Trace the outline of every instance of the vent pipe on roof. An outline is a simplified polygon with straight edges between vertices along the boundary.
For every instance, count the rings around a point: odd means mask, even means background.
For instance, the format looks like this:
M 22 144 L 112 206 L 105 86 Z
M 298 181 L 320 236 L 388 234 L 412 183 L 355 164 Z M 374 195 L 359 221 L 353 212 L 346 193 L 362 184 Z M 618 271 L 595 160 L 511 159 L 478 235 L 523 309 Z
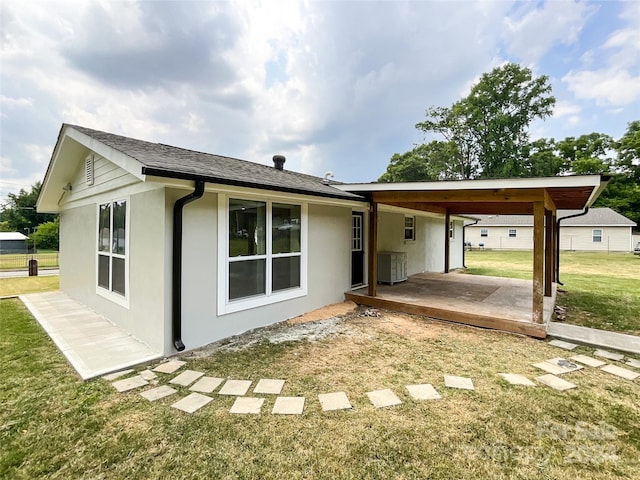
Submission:
M 278 170 L 282 171 L 284 167 L 284 164 L 286 160 L 285 156 L 281 155 L 274 155 L 273 158 L 274 168 Z

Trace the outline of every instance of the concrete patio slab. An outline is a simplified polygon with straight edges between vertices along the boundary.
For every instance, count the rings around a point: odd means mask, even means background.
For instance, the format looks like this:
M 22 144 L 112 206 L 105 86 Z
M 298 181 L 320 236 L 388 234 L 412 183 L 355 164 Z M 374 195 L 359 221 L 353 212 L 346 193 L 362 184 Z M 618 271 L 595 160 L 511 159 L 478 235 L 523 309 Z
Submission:
M 393 406 L 400 405 L 402 402 L 392 390 L 388 389 L 384 389 L 366 393 L 369 399 L 375 408 L 381 408 Z
M 513 385 L 532 386 L 536 386 L 536 384 L 530 380 L 525 376 L 520 374 L 506 373 L 498 373 L 499 377 L 500 376 L 509 383 Z
M 570 382 L 564 380 L 551 374 L 547 374 L 542 376 L 536 377 L 536 380 L 556 390 L 562 391 L 575 388 L 578 386 Z
M 150 401 L 155 401 L 164 398 L 177 392 L 178 391 L 169 386 L 163 385 L 140 393 L 141 396 Z
M 238 397 L 231 408 L 229 413 L 236 414 L 261 414 L 261 409 L 265 399 L 264 398 L 244 397 Z
M 113 324 L 107 319 L 75 301 L 61 291 L 55 291 L 18 296 L 83 380 L 100 376 L 155 360 L 161 357 L 160 353 L 153 350 L 123 329 Z
M 277 397 L 272 410 L 272 414 L 289 415 L 302 415 L 304 409 L 305 397 Z
M 578 347 L 578 345 L 574 343 L 567 342 L 562 340 L 553 340 L 547 343 L 552 346 L 553 346 L 567 350 L 572 350 Z
M 640 373 L 638 373 L 628 369 L 614 365 L 605 365 L 600 369 L 606 372 L 628 380 L 632 381 L 640 377 Z
M 640 368 L 640 360 L 634 359 L 628 359 L 626 363 L 628 365 L 636 368 Z
M 431 384 L 417 384 L 413 385 L 407 385 L 406 387 L 408 391 L 410 396 L 415 400 L 434 400 L 441 399 L 441 396 Z
M 172 407 L 183 411 L 187 413 L 193 413 L 203 407 L 209 403 L 213 400 L 211 397 L 206 396 L 199 393 L 193 393 L 171 405 Z
M 471 390 L 474 390 L 474 386 L 471 378 L 456 376 L 446 375 L 444 376 L 445 386 L 451 388 Z
M 352 407 L 345 392 L 332 392 L 334 393 L 319 394 L 318 396 L 320 404 L 323 411 L 331 411 L 338 410 L 351 409 Z
M 188 386 L 204 375 L 204 372 L 200 372 L 191 370 L 185 370 L 174 378 L 170 380 L 169 384 L 170 383 L 175 384 L 182 386 Z
M 259 394 L 274 394 L 279 395 L 284 387 L 285 380 L 273 379 L 260 379 L 257 384 L 252 393 Z
M 222 378 L 204 376 L 189 388 L 189 390 L 198 392 L 203 393 L 211 393 L 225 380 Z
M 625 352 L 640 354 L 640 336 L 631 335 L 595 329 L 579 326 L 554 322 L 549 322 L 547 329 L 548 335 L 558 338 L 573 342 Z
M 134 376 L 126 379 L 118 380 L 112 383 L 112 386 L 119 392 L 124 392 L 147 385 L 149 383 L 140 376 Z
M 608 360 L 620 361 L 624 360 L 624 355 L 622 354 L 601 349 L 599 349 L 594 352 L 594 355 L 603 358 L 610 359 Z
M 246 394 L 251 385 L 252 381 L 250 380 L 228 380 L 219 391 L 218 394 L 225 395 L 231 395 L 242 396 Z
M 157 375 L 155 373 L 148 369 L 147 369 L 140 372 L 139 373 L 140 376 L 144 379 L 148 381 L 149 381 L 153 380 L 157 378 Z
M 576 361 L 585 365 L 596 368 L 601 366 L 606 365 L 606 362 L 601 361 L 592 357 L 585 355 L 577 355 L 570 357 L 570 360 Z
M 173 373 L 186 364 L 185 361 L 176 360 L 172 360 L 160 364 L 152 370 L 155 372 L 170 374 Z
M 102 376 L 102 379 L 109 381 L 116 380 L 116 379 L 129 374 L 133 372 L 135 370 L 133 369 L 125 369 L 127 370 L 123 370 L 109 374 Z

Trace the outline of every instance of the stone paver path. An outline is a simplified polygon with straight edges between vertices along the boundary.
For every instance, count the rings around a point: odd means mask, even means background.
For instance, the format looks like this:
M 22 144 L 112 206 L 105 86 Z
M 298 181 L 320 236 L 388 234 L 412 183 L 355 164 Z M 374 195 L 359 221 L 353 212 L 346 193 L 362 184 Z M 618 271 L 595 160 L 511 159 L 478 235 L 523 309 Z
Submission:
M 418 384 L 414 385 L 407 385 L 406 387 L 408 391 L 410 396 L 415 400 L 436 400 L 442 398 L 435 388 L 430 384 Z
M 561 340 L 553 340 L 549 342 L 549 345 L 561 348 L 567 350 L 572 350 L 578 347 L 578 345 L 573 343 L 568 342 Z
M 253 391 L 254 394 L 272 394 L 279 395 L 281 392 L 285 383 L 285 380 L 275 379 L 260 379 L 257 384 Z
M 277 397 L 272 410 L 272 414 L 289 415 L 301 415 L 303 412 L 305 401 L 305 397 Z
M 368 396 L 372 404 L 377 408 L 381 408 L 393 406 L 400 405 L 402 402 L 392 390 L 388 389 L 376 390 L 378 391 L 367 392 L 367 396 Z
M 448 375 L 444 375 L 445 387 L 451 388 L 471 390 L 474 390 L 473 382 L 471 378 Z
M 531 364 L 535 367 L 543 370 L 549 373 L 556 375 L 567 373 L 579 370 L 584 367 L 578 365 L 563 358 L 558 357 L 533 364 Z
M 148 381 L 149 381 L 153 380 L 157 378 L 157 375 L 152 371 L 148 369 L 141 371 L 139 374 L 142 378 Z
M 605 365 L 600 369 L 606 372 L 628 380 L 632 381 L 640 377 L 640 373 L 638 373 L 628 369 L 614 365 Z
M 640 368 L 640 360 L 634 359 L 628 359 L 626 363 L 628 365 L 636 368 Z
M 536 380 L 554 389 L 562 391 L 578 387 L 574 384 L 551 374 L 547 374 L 542 376 L 536 377 Z
M 112 383 L 113 387 L 119 392 L 124 392 L 147 385 L 149 383 L 137 374 L 136 376 L 116 381 Z
M 191 370 L 185 370 L 170 381 L 170 383 L 182 386 L 188 386 L 198 379 L 204 375 L 204 372 L 200 372 Z
M 596 368 L 601 366 L 606 365 L 606 362 L 601 361 L 592 357 L 585 355 L 577 355 L 570 357 L 570 360 L 576 361 L 585 365 Z
M 523 375 L 510 373 L 497 373 L 504 379 L 509 383 L 513 385 L 536 386 L 536 384 Z
M 157 372 L 170 374 L 173 373 L 186 364 L 186 362 L 177 360 L 173 360 L 161 364 L 154 368 L 153 371 Z
M 225 379 L 213 377 L 203 376 L 194 384 L 189 388 L 189 390 L 202 393 L 210 393 L 218 387 Z
M 167 385 L 163 385 L 140 393 L 141 396 L 150 401 L 155 401 L 173 394 L 177 392 L 175 389 Z
M 611 352 L 606 350 L 599 349 L 594 352 L 594 355 L 599 357 L 608 359 L 610 360 L 621 361 L 624 359 L 624 355 L 615 352 Z
M 193 413 L 206 405 L 213 400 L 211 397 L 206 396 L 199 393 L 192 393 L 186 397 L 185 397 L 171 405 L 172 407 L 183 411 L 187 413 Z
M 319 394 L 318 396 L 321 407 L 323 411 L 330 411 L 347 409 L 351 409 L 352 407 L 345 392 L 332 392 L 334 393 Z
M 236 414 L 260 414 L 261 409 L 265 399 L 264 398 L 244 397 L 238 397 L 231 408 L 229 413 Z
M 228 380 L 219 391 L 218 393 L 222 395 L 229 395 L 242 396 L 246 394 L 252 384 L 252 380 Z

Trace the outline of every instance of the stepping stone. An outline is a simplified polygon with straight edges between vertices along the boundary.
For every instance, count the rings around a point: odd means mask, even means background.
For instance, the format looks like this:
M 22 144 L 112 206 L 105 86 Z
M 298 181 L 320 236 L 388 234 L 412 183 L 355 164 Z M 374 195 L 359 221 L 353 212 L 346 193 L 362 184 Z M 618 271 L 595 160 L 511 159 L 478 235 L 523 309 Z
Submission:
M 534 364 L 533 366 L 540 369 L 552 374 L 557 375 L 579 370 L 583 368 L 583 367 L 569 361 L 565 359 L 558 357 Z
M 345 392 L 335 392 L 334 393 L 320 394 L 318 396 L 321 405 L 322 411 L 330 411 L 346 409 L 351 409 L 352 407 Z
M 576 385 L 570 382 L 564 380 L 551 374 L 547 374 L 542 376 L 536 377 L 536 380 L 554 389 L 561 391 L 576 388 Z
M 305 397 L 277 397 L 272 410 L 272 414 L 293 415 L 301 415 L 303 412 L 305 400 Z
M 148 369 L 147 369 L 140 372 L 139 373 L 140 376 L 144 379 L 148 381 L 152 380 L 157 378 L 157 375 L 155 373 Z
M 374 407 L 379 408 L 394 406 L 399 405 L 402 403 L 395 393 L 389 389 L 385 389 L 376 391 L 368 392 L 366 393 Z
M 513 385 L 535 386 L 535 383 L 530 380 L 524 375 L 508 373 L 498 373 L 499 377 L 500 376 L 509 383 Z
M 206 396 L 199 393 L 191 393 L 191 394 L 183 398 L 177 402 L 171 405 L 172 407 L 183 411 L 187 413 L 193 413 L 201 408 L 206 405 L 213 400 L 211 397 Z
M 577 355 L 570 357 L 570 360 L 573 360 L 581 363 L 588 366 L 598 368 L 596 367 L 600 367 L 607 364 L 606 363 L 606 362 L 601 361 L 585 355 Z
M 112 384 L 117 391 L 122 393 L 148 384 L 148 382 L 138 375 L 133 377 L 113 382 Z
M 198 392 L 203 393 L 210 393 L 222 383 L 225 379 L 212 377 L 204 376 L 189 388 L 189 390 Z
M 600 357 L 610 359 L 610 360 L 621 361 L 624 359 L 624 355 L 618 353 L 612 352 L 605 350 L 599 349 L 594 352 L 594 355 Z
M 406 387 L 411 397 L 416 400 L 434 400 L 441 399 L 441 396 L 431 384 L 418 384 L 416 385 L 407 385 Z
M 170 381 L 170 383 L 180 385 L 185 387 L 191 384 L 198 379 L 204 375 L 204 372 L 200 372 L 191 370 L 186 370 L 181 373 Z
M 161 364 L 154 368 L 153 371 L 162 373 L 166 373 L 168 374 L 173 373 L 184 365 L 186 364 L 186 362 L 177 360 L 173 360 Z
M 228 380 L 219 391 L 218 394 L 225 395 L 231 395 L 242 396 L 246 394 L 251 385 L 252 381 L 250 380 Z
M 274 394 L 279 395 L 281 392 L 285 382 L 285 380 L 271 379 L 260 379 L 257 384 L 253 391 L 254 394 Z
M 124 370 L 105 375 L 102 378 L 107 381 L 110 381 L 115 380 L 120 377 L 127 375 L 133 372 L 135 370 L 131 369 L 126 369 L 128 370 Z
M 445 375 L 444 377 L 445 385 L 446 387 L 459 389 L 474 390 L 474 386 L 471 378 L 455 376 Z
M 166 385 L 163 385 L 146 391 L 139 394 L 149 401 L 155 401 L 165 397 L 171 395 L 176 392 L 176 390 Z
M 578 347 L 578 345 L 576 344 L 560 340 L 553 340 L 547 343 L 549 344 L 549 345 L 561 348 L 567 350 L 572 350 Z
M 623 378 L 632 381 L 640 377 L 640 373 L 635 372 L 631 370 L 613 365 L 605 365 L 600 369 L 606 372 Z
M 628 359 L 626 363 L 628 365 L 636 368 L 640 368 L 640 360 L 634 359 Z
M 242 397 L 238 397 L 231 408 L 229 413 L 236 414 L 260 414 L 260 411 L 265 399 L 263 398 Z

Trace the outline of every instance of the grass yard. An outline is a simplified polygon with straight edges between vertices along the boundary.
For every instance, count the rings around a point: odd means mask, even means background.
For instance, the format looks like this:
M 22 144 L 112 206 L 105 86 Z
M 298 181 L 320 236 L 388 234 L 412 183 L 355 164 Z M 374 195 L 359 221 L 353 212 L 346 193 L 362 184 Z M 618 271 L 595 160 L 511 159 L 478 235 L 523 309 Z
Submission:
M 55 268 L 59 266 L 59 254 L 55 251 L 40 251 L 40 253 L 32 254 L 6 254 L 0 255 L 0 270 L 27 269 L 29 260 L 34 259 L 38 261 L 38 268 Z
M 264 342 L 247 349 L 189 356 L 187 367 L 214 376 L 242 379 L 286 378 L 283 395 L 307 397 L 303 416 L 272 416 L 273 396 L 267 396 L 261 415 L 231 415 L 228 411 L 235 399 L 213 394 L 214 401 L 191 416 L 169 407 L 178 395 L 150 403 L 135 391 L 119 395 L 106 380 L 82 382 L 18 300 L 2 300 L 0 361 L 5 372 L 0 396 L 0 478 L 25 479 L 43 478 L 174 479 L 210 478 L 233 479 L 300 479 L 304 478 L 351 479 L 481 479 L 494 478 L 605 479 L 636 478 L 640 467 L 640 385 L 590 368 L 562 376 L 580 387 L 561 393 L 546 387 L 513 387 L 495 375 L 499 372 L 520 373 L 532 378 L 543 373 L 529 364 L 567 353 L 538 340 L 474 328 L 438 323 L 415 316 L 383 312 L 380 318 L 364 315 L 361 309 L 338 324 L 340 333 L 315 342 L 299 341 L 276 345 Z M 346 411 L 322 412 L 316 395 L 336 391 L 346 392 L 354 408 Z M 375 410 L 364 393 L 383 388 L 391 388 L 404 401 L 400 406 Z M 442 394 L 442 400 L 416 402 L 408 396 L 404 385 L 430 382 Z M 442 374 L 469 376 L 474 380 L 476 391 L 445 389 Z M 580 347 L 576 353 L 592 353 L 592 349 Z M 188 390 L 177 386 L 182 397 Z
M 558 293 L 557 304 L 566 308 L 566 323 L 607 330 L 640 335 L 640 257 L 625 253 L 561 252 L 560 269 L 560 280 L 565 284 L 561 288 L 566 291 Z M 532 279 L 532 252 L 520 251 L 475 251 L 465 253 L 469 273 L 474 274 Z
M 27 277 L 5 278 L 0 279 L 0 297 L 7 296 L 56 290 L 59 288 L 59 275 L 49 275 L 47 276 Z

